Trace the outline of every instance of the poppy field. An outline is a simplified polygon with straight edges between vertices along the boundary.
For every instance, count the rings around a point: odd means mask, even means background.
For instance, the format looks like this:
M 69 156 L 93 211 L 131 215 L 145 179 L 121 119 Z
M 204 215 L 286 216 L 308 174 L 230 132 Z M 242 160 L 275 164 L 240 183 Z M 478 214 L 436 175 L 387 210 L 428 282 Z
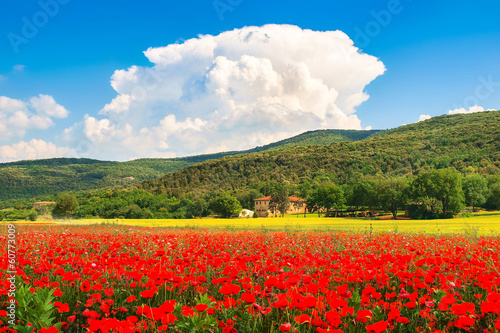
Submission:
M 466 235 L 431 235 L 396 233 L 242 231 L 172 229 L 114 225 L 89 225 L 79 226 L 57 225 L 27 225 L 17 227 L 16 288 L 14 297 L 9 296 L 11 282 L 5 272 L 9 264 L 6 245 L 0 248 L 2 263 L 0 290 L 0 332 L 301 332 L 500 332 L 500 294 L 499 237 L 470 237 Z M 9 324 L 8 307 L 12 298 L 16 303 L 15 327 Z M 7 228 L 2 226 L 0 242 L 8 244 Z

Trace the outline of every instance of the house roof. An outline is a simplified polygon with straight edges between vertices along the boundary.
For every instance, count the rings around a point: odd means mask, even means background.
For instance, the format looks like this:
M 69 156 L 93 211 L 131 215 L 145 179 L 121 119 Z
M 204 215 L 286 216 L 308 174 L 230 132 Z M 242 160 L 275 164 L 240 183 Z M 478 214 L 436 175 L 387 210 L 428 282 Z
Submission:
M 267 197 L 257 198 L 259 199 L 254 199 L 254 201 L 269 201 L 271 198 L 271 196 L 265 196 Z M 292 202 L 297 202 L 299 200 L 303 200 L 303 199 L 295 197 L 291 196 L 293 197 L 289 197 L 291 203 Z

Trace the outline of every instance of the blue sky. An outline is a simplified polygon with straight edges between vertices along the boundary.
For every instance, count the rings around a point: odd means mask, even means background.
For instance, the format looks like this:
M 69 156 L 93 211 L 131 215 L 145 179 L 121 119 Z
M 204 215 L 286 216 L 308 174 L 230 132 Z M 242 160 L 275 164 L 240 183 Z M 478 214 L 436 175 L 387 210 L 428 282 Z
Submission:
M 359 50 L 384 64 L 385 71 L 372 76 L 368 73 L 362 88 L 371 97 L 354 108 L 356 121 L 316 122 L 304 117 L 305 130 L 315 127 L 354 127 L 384 129 L 415 122 L 422 116 L 434 116 L 477 105 L 486 109 L 500 109 L 500 28 L 498 24 L 499 3 L 495 1 L 425 1 L 421 0 L 359 1 L 262 1 L 258 0 L 182 1 L 94 1 L 62 0 L 20 1 L 5 0 L 0 11 L 0 96 L 4 96 L 4 111 L 0 101 L 0 119 L 11 125 L 14 104 L 30 117 L 33 123 L 0 127 L 0 161 L 57 156 L 76 156 L 120 160 L 149 156 L 166 157 L 237 148 L 260 144 L 300 132 L 300 127 L 287 131 L 271 127 L 258 133 L 261 122 L 248 127 L 249 136 L 242 139 L 242 144 L 230 145 L 236 140 L 230 121 L 215 132 L 203 132 L 200 128 L 213 126 L 213 112 L 220 104 L 191 114 L 179 109 L 179 105 L 170 102 L 162 106 L 160 97 L 134 110 L 135 114 L 125 121 L 99 111 L 120 94 L 109 84 L 114 71 L 137 66 L 147 68 L 153 66 L 143 52 L 152 47 L 163 47 L 175 43 L 181 44 L 200 35 L 216 35 L 248 26 L 263 26 L 267 24 L 290 25 L 318 32 L 339 30 L 345 33 Z M 194 132 L 212 136 L 217 144 L 210 146 L 202 139 L 192 143 Z M 301 117 L 295 110 L 285 113 L 266 110 L 267 117 L 272 114 Z M 169 116 L 167 123 L 179 129 L 153 127 Z M 135 151 L 128 150 L 132 146 L 136 147 L 149 140 L 149 144 Z M 152 132 L 167 131 L 153 136 L 140 136 L 147 131 Z M 247 109 L 249 118 L 255 116 L 256 109 Z M 88 134 L 97 128 L 102 131 L 92 137 Z M 311 45 L 303 44 L 304 52 L 310 52 Z M 234 126 L 241 128 L 241 121 L 234 121 Z M 124 144 L 128 136 L 136 141 Z M 56 106 L 61 106 L 66 110 L 53 111 Z M 150 119 L 139 125 L 137 119 Z M 30 31 L 26 26 L 31 24 L 36 28 Z M 153 146 L 158 140 L 164 142 L 159 146 Z M 206 100 L 199 100 L 202 108 Z M 133 129 L 125 129 L 129 122 Z

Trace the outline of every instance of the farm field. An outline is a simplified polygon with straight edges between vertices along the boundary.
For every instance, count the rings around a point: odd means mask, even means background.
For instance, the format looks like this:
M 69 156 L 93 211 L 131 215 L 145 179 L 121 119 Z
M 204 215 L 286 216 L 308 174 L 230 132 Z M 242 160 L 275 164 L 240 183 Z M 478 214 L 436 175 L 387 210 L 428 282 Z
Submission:
M 269 230 L 292 231 L 344 231 L 365 233 L 374 232 L 449 234 L 494 235 L 500 235 L 500 212 L 475 212 L 472 217 L 463 218 L 431 220 L 389 220 L 354 218 L 319 218 L 314 214 L 309 214 L 305 219 L 303 216 L 289 215 L 282 218 L 232 219 L 173 219 L 169 220 L 149 219 L 144 220 L 130 219 L 87 219 L 67 221 L 41 221 L 37 223 L 78 224 L 110 224 L 136 226 L 180 228 L 200 229 L 209 228 L 215 228 L 227 230 Z
M 335 232 L 293 232 L 155 228 L 127 225 L 16 225 L 17 262 L 15 299 L 18 303 L 16 315 L 19 332 L 30 332 L 29 322 L 36 332 L 348 332 L 457 332 L 466 331 L 496 332 L 500 327 L 499 259 L 500 243 L 498 237 L 470 237 L 466 235 L 443 235 Z M 1 331 L 6 332 L 10 282 L 6 273 L 1 273 L 0 302 Z M 1 226 L 0 242 L 7 244 L 8 226 Z M 3 268 L 7 266 L 5 245 L 0 250 Z

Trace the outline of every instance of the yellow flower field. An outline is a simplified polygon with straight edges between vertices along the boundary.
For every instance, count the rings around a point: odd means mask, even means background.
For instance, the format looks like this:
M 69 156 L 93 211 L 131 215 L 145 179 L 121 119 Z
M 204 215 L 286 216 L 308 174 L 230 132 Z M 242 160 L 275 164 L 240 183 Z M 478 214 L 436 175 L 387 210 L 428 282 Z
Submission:
M 89 219 L 65 221 L 41 221 L 38 223 L 76 224 L 112 224 L 140 226 L 180 228 L 214 228 L 232 230 L 230 229 L 302 231 L 312 230 L 317 231 L 347 231 L 363 233 L 377 232 L 445 234 L 468 234 L 472 236 L 481 235 L 500 235 L 500 212 L 476 212 L 472 217 L 441 220 L 389 220 L 354 218 L 332 218 L 318 217 L 311 214 L 305 218 L 301 216 L 290 215 L 283 218 L 255 218 L 215 219 L 211 218 L 197 219 L 150 219 L 146 220 L 128 219 Z

